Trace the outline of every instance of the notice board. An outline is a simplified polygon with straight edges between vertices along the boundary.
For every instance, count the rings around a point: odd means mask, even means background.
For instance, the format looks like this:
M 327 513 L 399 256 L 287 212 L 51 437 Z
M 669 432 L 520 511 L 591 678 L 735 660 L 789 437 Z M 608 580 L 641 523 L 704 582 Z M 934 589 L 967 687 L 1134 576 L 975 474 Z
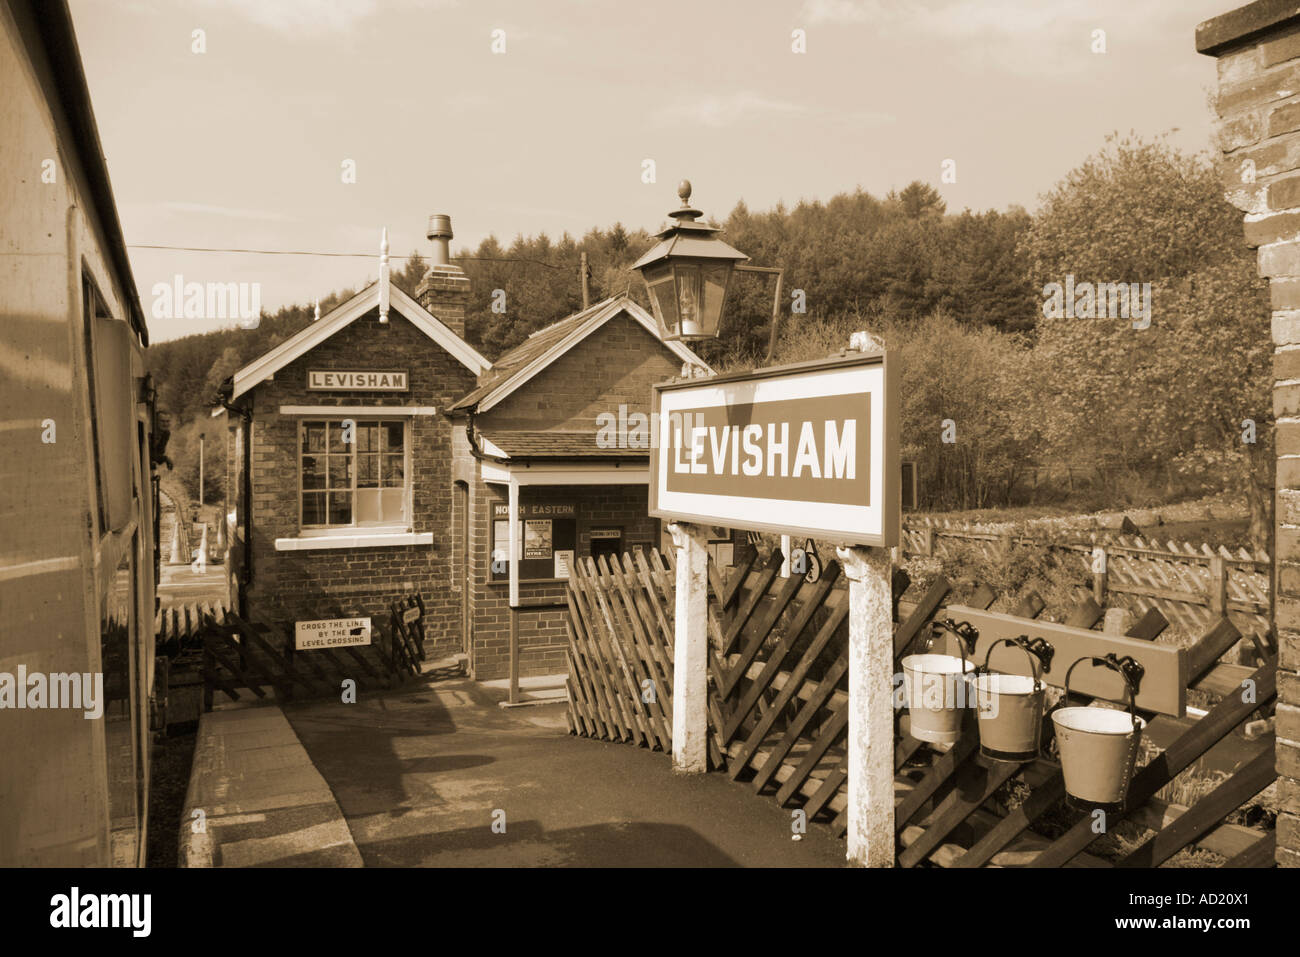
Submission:
M 519 567 L 519 580 L 535 580 L 565 577 L 576 546 L 576 505 L 571 503 L 554 504 L 550 503 L 525 504 L 521 502 L 518 515 Z M 491 581 L 509 581 L 509 531 L 508 504 L 494 504 L 492 554 L 489 570 Z

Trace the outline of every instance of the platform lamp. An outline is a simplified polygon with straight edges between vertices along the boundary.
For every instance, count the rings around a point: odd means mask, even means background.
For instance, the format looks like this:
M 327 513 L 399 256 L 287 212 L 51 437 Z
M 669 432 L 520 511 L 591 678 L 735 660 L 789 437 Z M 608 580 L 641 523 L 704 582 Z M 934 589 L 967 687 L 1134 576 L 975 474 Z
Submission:
M 773 274 L 777 277 L 772 326 L 767 361 L 771 361 L 775 346 L 783 275 L 783 268 L 746 265 L 749 257 L 719 238 L 720 227 L 701 220 L 702 212 L 690 206 L 691 183 L 683 179 L 677 190 L 683 205 L 668 214 L 675 222 L 657 234 L 659 242 L 632 265 L 642 276 L 661 338 L 667 341 L 698 341 L 718 338 L 733 271 Z

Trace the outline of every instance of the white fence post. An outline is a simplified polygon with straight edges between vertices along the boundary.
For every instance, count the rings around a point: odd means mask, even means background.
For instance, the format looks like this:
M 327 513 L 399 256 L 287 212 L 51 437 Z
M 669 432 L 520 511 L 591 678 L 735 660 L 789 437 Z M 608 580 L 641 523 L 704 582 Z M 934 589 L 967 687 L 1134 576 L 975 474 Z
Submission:
M 892 605 L 889 552 L 884 548 L 853 547 L 836 550 L 850 583 L 849 678 L 847 856 L 851 863 L 871 867 L 893 867 L 895 858 L 894 813 L 893 633 L 891 617 Z
M 707 770 L 708 556 L 706 530 L 686 522 L 668 525 L 676 548 L 676 575 L 672 745 L 674 770 L 686 772 L 703 772 Z

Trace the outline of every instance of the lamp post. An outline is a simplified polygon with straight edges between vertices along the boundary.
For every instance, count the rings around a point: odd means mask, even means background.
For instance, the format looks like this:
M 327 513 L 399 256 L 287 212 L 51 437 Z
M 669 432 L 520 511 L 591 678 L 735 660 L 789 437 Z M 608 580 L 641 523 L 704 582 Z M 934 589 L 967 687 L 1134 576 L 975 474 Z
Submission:
M 836 552 L 849 580 L 849 715 L 846 741 L 848 836 L 848 859 L 857 864 L 886 867 L 894 863 L 893 762 L 894 758 L 892 688 L 893 647 L 890 562 L 886 548 L 842 547 Z M 643 276 L 659 332 L 666 341 L 718 339 L 733 271 L 775 273 L 777 282 L 767 360 L 770 365 L 776 343 L 783 275 L 781 269 L 742 265 L 749 258 L 717 237 L 718 227 L 700 221 L 701 212 L 689 206 L 691 184 L 683 180 L 678 190 L 683 206 L 669 214 L 676 222 L 658 233 L 659 242 L 633 265 Z M 702 772 L 707 769 L 708 591 L 708 528 L 679 521 L 669 526 L 677 549 L 673 700 L 673 767 L 680 772 Z M 850 343 L 857 351 L 874 351 L 875 346 L 864 333 Z M 791 539 L 783 535 L 782 549 L 788 560 Z
M 673 222 L 657 234 L 659 242 L 634 263 L 633 268 L 641 273 L 661 339 L 668 341 L 694 341 L 718 339 L 733 274 L 736 270 L 771 273 L 778 275 L 773 330 L 767 358 L 771 361 L 780 297 L 782 270 L 743 265 L 750 257 L 719 239 L 719 227 L 701 219 L 703 212 L 690 205 L 691 184 L 683 179 L 677 189 L 682 206 L 668 213 Z M 669 526 L 677 552 L 673 717 L 673 767 L 682 772 L 704 772 L 707 768 L 707 573 L 709 528 L 680 521 Z

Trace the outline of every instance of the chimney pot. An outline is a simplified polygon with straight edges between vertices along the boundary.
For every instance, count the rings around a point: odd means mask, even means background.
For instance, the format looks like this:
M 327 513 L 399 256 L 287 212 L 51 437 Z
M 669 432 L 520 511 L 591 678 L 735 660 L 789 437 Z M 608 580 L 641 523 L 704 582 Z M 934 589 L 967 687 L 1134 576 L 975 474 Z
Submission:
M 432 265 L 449 265 L 449 242 L 453 237 L 450 216 L 446 214 L 435 214 L 429 217 L 427 237 L 433 244 L 433 256 Z
M 450 263 L 449 242 L 453 237 L 450 216 L 442 213 L 429 216 L 427 236 L 433 243 L 433 260 L 416 290 L 415 300 L 425 309 L 463 339 L 465 335 L 465 317 L 470 291 L 470 281 L 461 267 Z

